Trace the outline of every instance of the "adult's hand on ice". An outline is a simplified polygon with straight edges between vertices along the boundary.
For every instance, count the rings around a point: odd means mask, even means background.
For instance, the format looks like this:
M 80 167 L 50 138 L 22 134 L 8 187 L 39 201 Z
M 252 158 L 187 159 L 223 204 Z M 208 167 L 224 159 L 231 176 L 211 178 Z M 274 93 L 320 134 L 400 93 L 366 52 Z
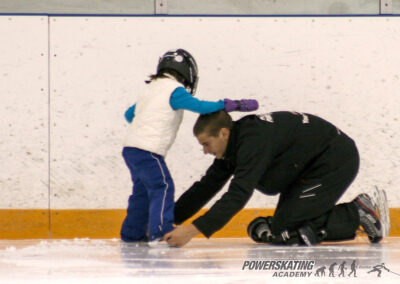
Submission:
M 178 226 L 172 231 L 164 235 L 164 239 L 170 246 L 177 247 L 181 247 L 188 243 L 192 238 L 200 233 L 200 232 L 193 224 L 189 225 Z

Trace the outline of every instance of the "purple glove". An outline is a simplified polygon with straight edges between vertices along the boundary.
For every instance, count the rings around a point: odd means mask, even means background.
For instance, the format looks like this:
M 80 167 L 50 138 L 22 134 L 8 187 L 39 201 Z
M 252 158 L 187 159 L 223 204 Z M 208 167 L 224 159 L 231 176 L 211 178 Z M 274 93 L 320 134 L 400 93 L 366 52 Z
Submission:
M 249 111 L 253 111 L 258 109 L 258 101 L 253 99 L 232 100 L 228 99 L 224 99 L 225 109 L 226 112 L 237 111 L 245 112 Z

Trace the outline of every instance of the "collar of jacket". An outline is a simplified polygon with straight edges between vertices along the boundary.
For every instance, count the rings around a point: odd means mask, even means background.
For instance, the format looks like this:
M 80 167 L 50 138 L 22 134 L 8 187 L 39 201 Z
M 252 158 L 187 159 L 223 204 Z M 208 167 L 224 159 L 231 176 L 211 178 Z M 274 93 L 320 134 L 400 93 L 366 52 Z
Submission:
M 224 156 L 223 154 L 223 159 L 228 160 L 234 160 L 232 159 L 235 155 L 236 149 L 237 136 L 238 132 L 238 126 L 236 122 L 234 121 L 233 120 L 233 125 L 230 131 L 230 133 L 226 150 Z

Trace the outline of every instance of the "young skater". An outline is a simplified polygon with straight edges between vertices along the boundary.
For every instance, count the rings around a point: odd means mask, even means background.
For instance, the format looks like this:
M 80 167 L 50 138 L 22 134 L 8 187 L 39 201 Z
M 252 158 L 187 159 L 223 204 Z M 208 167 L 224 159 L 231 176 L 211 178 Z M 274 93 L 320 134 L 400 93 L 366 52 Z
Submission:
M 164 159 L 176 136 L 183 117 L 183 110 L 189 110 L 201 114 L 205 114 L 221 110 L 229 111 L 252 111 L 258 108 L 257 100 L 242 100 L 238 101 L 226 99 L 213 102 L 199 100 L 193 97 L 198 81 L 198 71 L 196 61 L 186 50 L 176 49 L 165 53 L 159 60 L 156 75 L 151 75 L 143 92 L 138 95 L 136 103 L 126 111 L 125 118 L 131 123 L 124 144 L 122 155 L 131 174 L 133 185 L 133 190 L 128 202 L 127 215 L 122 225 L 121 232 L 121 239 L 125 241 L 147 241 L 156 243 L 161 240 L 164 234 L 173 230 L 174 213 L 174 184 Z

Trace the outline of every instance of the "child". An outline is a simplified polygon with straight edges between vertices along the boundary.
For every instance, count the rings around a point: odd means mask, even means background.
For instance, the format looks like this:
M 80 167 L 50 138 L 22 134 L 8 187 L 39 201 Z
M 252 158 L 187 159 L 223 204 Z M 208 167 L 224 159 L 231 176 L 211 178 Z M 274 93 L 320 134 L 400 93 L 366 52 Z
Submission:
M 220 110 L 233 111 L 252 111 L 258 108 L 257 100 L 244 100 L 236 101 L 227 99 L 214 102 L 202 101 L 193 97 L 195 93 L 198 80 L 198 74 L 197 65 L 193 57 L 186 50 L 178 49 L 167 52 L 160 58 L 155 75 L 151 75 L 144 91 L 138 95 L 136 104 L 129 108 L 125 114 L 125 118 L 131 123 L 125 140 L 122 154 L 131 174 L 133 185 L 133 192 L 129 199 L 127 214 L 121 229 L 121 239 L 125 241 L 142 241 L 157 242 L 162 239 L 163 235 L 173 230 L 174 216 L 174 184 L 164 159 L 175 138 L 183 117 L 183 109 L 202 114 L 215 112 Z

